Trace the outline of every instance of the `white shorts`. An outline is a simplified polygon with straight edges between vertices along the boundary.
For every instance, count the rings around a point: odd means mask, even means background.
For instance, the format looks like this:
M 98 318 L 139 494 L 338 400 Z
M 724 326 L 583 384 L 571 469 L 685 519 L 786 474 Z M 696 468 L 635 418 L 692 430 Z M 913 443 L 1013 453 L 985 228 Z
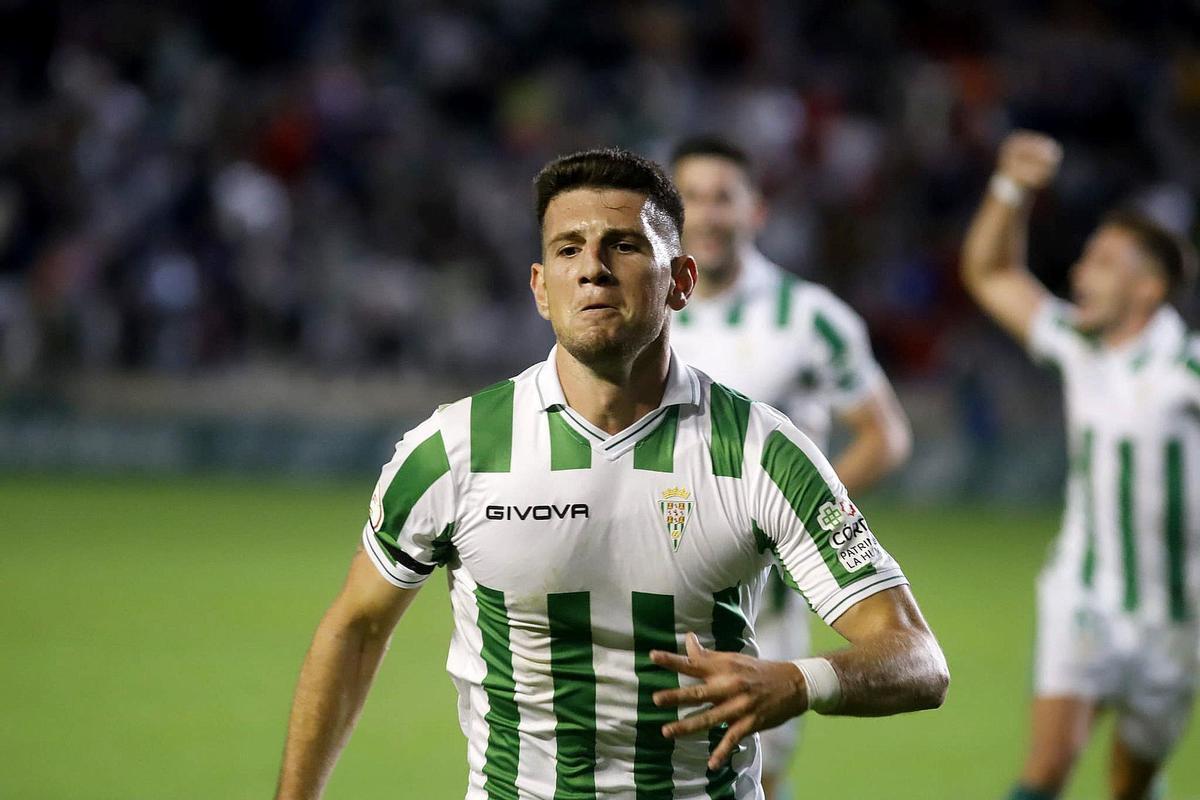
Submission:
M 763 594 L 762 607 L 755 624 L 755 634 L 761 658 L 772 660 L 793 660 L 810 655 L 809 618 L 813 615 L 793 590 L 783 585 L 773 567 Z M 786 775 L 799 738 L 802 717 L 796 717 L 777 727 L 760 732 L 760 745 L 763 755 L 763 773 Z
M 1099 611 L 1075 580 L 1063 580 L 1050 573 L 1039 577 L 1037 595 L 1038 616 L 1034 668 L 1034 693 L 1042 697 L 1072 696 L 1091 700 L 1117 713 L 1117 736 L 1135 753 L 1150 761 L 1164 761 L 1180 738 L 1189 720 L 1197 678 L 1197 632 L 1194 626 L 1167 625 L 1151 626 L 1121 612 Z

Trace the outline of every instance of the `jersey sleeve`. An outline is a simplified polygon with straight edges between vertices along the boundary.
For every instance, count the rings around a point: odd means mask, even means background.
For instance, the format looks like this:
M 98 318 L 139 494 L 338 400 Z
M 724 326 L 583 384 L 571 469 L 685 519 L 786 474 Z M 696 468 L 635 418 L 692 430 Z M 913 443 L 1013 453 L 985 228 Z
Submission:
M 812 609 L 829 625 L 855 604 L 876 593 L 908 582 L 898 564 L 882 547 L 862 514 L 848 496 L 844 486 L 813 442 L 784 419 L 764 436 L 757 467 L 752 470 L 752 525 L 760 548 L 770 550 L 786 583 L 803 595 Z
M 1073 315 L 1071 305 L 1056 298 L 1047 298 L 1035 314 L 1030 331 L 1027 346 L 1028 352 L 1036 363 L 1061 368 L 1069 362 L 1072 354 L 1079 345 L 1080 334 L 1073 329 L 1071 321 Z
M 843 412 L 860 404 L 885 377 L 873 354 L 866 325 L 860 316 L 843 301 L 823 288 L 816 297 L 812 318 L 817 340 L 824 345 L 827 356 L 825 366 L 826 378 L 822 383 L 827 389 L 830 404 L 836 411 Z
M 437 566 L 445 564 L 453 551 L 450 542 L 456 519 L 456 488 L 439 422 L 439 413 L 406 434 L 396 446 L 394 456 L 383 468 L 370 502 L 368 520 L 362 532 L 363 545 L 372 562 L 387 581 L 401 588 L 417 588 L 424 582 Z

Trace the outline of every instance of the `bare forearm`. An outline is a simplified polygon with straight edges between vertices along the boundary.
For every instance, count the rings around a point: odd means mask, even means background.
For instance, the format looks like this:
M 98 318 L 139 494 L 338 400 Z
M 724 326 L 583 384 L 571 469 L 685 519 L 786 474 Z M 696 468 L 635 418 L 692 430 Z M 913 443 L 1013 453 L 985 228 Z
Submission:
M 853 434 L 850 442 L 840 455 L 834 467 L 850 495 L 854 496 L 866 489 L 905 462 L 911 454 L 912 440 L 911 425 L 890 384 L 884 379 L 857 405 L 842 413 L 839 419 Z
M 842 452 L 834 466 L 836 472 L 841 479 L 850 495 L 854 496 L 875 483 L 892 470 L 894 461 L 889 452 L 886 440 L 882 435 L 872 433 L 857 436 Z
M 1027 254 L 1028 203 L 1015 207 L 999 200 L 989 192 L 985 196 L 968 230 L 963 246 L 961 266 L 964 281 L 969 289 L 973 289 L 987 279 L 1009 271 L 1025 269 Z
M 341 750 L 349 737 L 372 681 L 387 647 L 387 634 L 363 622 L 344 624 L 329 614 L 319 626 L 301 671 L 291 713 L 283 763 L 277 791 L 278 800 L 306 800 L 319 797 Z
M 881 716 L 940 707 L 949 684 L 949 673 L 943 654 L 933 635 L 924 630 L 887 632 L 827 656 L 838 675 L 841 685 L 841 701 L 835 713 L 848 716 Z

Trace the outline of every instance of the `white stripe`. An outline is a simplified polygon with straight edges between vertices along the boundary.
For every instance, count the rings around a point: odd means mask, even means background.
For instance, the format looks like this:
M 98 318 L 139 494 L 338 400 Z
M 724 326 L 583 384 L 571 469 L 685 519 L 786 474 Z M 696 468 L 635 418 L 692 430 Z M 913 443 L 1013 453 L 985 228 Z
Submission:
M 869 597 L 886 589 L 908 584 L 908 580 L 899 568 L 886 570 L 845 587 L 826 603 L 816 611 L 829 626 L 839 617 L 856 604 Z

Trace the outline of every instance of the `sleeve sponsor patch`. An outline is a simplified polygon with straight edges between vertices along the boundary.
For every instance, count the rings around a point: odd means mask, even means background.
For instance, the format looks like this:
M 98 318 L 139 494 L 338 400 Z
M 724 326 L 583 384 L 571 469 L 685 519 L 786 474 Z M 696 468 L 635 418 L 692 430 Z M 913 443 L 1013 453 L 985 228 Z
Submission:
M 848 498 L 835 502 L 826 502 L 818 510 L 817 520 L 821 528 L 829 533 L 829 543 L 835 551 L 840 562 L 847 571 L 852 573 L 873 562 L 878 558 L 880 551 L 879 545 L 865 519 L 854 504 Z
M 373 494 L 370 502 L 369 511 L 369 523 L 372 530 L 377 534 L 381 529 L 384 521 L 383 506 L 378 488 Z

